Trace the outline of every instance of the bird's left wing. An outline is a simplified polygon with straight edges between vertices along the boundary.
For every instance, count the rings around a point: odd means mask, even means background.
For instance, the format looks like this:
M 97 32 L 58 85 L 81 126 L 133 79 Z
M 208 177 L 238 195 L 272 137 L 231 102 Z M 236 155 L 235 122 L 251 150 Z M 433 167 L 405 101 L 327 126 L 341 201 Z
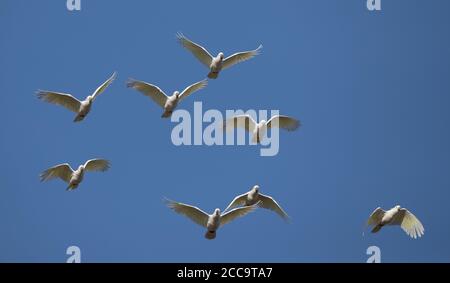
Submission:
M 289 216 L 287 214 L 275 200 L 271 197 L 266 195 L 260 194 L 259 195 L 259 199 L 262 201 L 258 203 L 260 207 L 265 208 L 271 210 L 275 212 L 286 221 L 289 220 Z
M 411 237 L 415 239 L 418 237 L 421 237 L 424 233 L 424 228 L 422 224 L 415 215 L 411 213 L 411 212 L 404 208 L 401 208 L 395 217 L 395 218 L 391 223 L 391 225 L 400 225 L 403 230 Z
M 110 163 L 108 160 L 102 159 L 93 159 L 86 161 L 86 163 L 84 165 L 86 171 L 101 171 L 103 172 L 109 169 L 110 167 Z
M 220 224 L 223 225 L 224 225 L 230 222 L 235 219 L 246 215 L 251 212 L 255 210 L 259 204 L 258 202 L 257 204 L 249 206 L 239 207 L 241 208 L 235 208 L 221 215 Z
M 249 51 L 241 52 L 236 53 L 224 59 L 222 69 L 226 69 L 232 66 L 241 62 L 246 61 L 260 54 L 260 50 L 262 49 L 262 45 L 260 45 L 257 49 Z
M 114 81 L 117 75 L 117 74 L 115 71 L 110 78 L 97 88 L 93 94 L 93 99 L 94 99 L 103 92 L 104 92 L 107 87 Z
M 277 125 L 278 123 L 278 127 L 281 128 L 285 129 L 289 131 L 293 131 L 300 127 L 300 121 L 288 116 L 276 115 L 275 114 L 267 123 L 267 128 L 271 128 Z
M 183 99 L 193 93 L 207 86 L 208 82 L 206 79 L 201 81 L 200 81 L 191 85 L 187 87 L 182 91 L 180 95 L 180 99 Z

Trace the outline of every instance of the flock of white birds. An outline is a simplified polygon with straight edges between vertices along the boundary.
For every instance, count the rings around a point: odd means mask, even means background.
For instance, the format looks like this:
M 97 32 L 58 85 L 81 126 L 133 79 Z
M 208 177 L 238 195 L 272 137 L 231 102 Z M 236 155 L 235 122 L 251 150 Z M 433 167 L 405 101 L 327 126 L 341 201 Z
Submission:
M 189 218 L 206 229 L 205 238 L 213 240 L 216 236 L 216 232 L 222 225 L 226 224 L 239 217 L 246 215 L 259 207 L 271 210 L 276 213 L 283 219 L 289 221 L 289 216 L 271 196 L 262 194 L 257 184 L 251 190 L 234 198 L 223 213 L 218 207 L 213 213 L 209 214 L 194 206 L 166 199 L 167 206 L 176 212 Z M 255 50 L 239 52 L 225 58 L 224 53 L 220 52 L 214 57 L 203 47 L 179 33 L 177 37 L 181 45 L 189 51 L 203 64 L 209 69 L 208 79 L 216 79 L 221 71 L 239 63 L 250 59 L 260 54 L 262 44 Z M 398 205 L 386 211 L 378 207 L 369 217 L 367 225 L 372 226 L 372 232 L 376 233 L 383 227 L 387 225 L 398 225 L 412 238 L 421 237 L 424 233 L 424 228 L 420 221 L 408 210 Z M 149 97 L 163 109 L 162 119 L 170 117 L 180 101 L 197 91 L 206 87 L 208 83 L 207 79 L 202 80 L 187 87 L 181 92 L 175 91 L 169 96 L 157 86 L 143 81 L 129 79 L 127 86 L 136 90 Z M 250 115 L 239 115 L 222 122 L 222 129 L 226 131 L 238 128 L 243 128 L 247 131 L 252 133 L 252 141 L 259 143 L 267 130 L 275 126 L 290 131 L 294 131 L 300 127 L 300 121 L 289 116 L 275 115 L 267 121 L 262 120 L 258 124 Z M 74 122 L 81 122 L 91 110 L 93 103 L 97 97 L 107 89 L 118 75 L 114 72 L 111 77 L 96 89 L 93 93 L 81 101 L 66 93 L 38 90 L 37 95 L 41 100 L 64 107 L 76 114 Z M 67 163 L 54 166 L 44 171 L 41 175 L 41 182 L 57 178 L 63 179 L 68 185 L 67 190 L 75 190 L 83 180 L 85 172 L 94 171 L 107 171 L 110 167 L 109 161 L 104 159 L 91 159 L 74 170 Z

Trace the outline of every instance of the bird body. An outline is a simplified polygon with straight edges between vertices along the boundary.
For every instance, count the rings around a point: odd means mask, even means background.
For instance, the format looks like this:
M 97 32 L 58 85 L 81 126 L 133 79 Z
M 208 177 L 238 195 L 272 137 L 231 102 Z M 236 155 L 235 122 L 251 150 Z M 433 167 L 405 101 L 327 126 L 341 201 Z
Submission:
M 205 234 L 205 238 L 210 239 L 214 239 L 216 236 L 216 232 L 217 230 L 220 226 L 220 222 L 221 214 L 219 209 L 216 209 L 213 214 L 208 216 L 207 226 L 206 224 L 207 231 Z
M 411 212 L 406 209 L 401 207 L 400 205 L 396 205 L 396 206 L 386 211 L 385 211 L 379 207 L 371 214 L 368 220 L 367 225 L 373 226 L 372 233 L 376 233 L 380 231 L 383 226 L 390 225 L 398 225 L 411 237 L 415 239 L 422 236 L 424 233 L 424 228 L 422 224 Z
M 82 181 L 84 177 L 84 169 L 85 169 L 83 165 L 80 165 L 77 170 L 76 170 L 73 172 L 69 182 L 68 190 L 72 189 L 76 189 L 78 186 Z
M 162 115 L 163 118 L 167 118 L 171 116 L 174 110 L 177 106 L 180 100 L 178 91 L 175 91 L 172 96 L 169 96 L 166 101 L 164 107 L 164 111 Z
M 88 96 L 86 100 L 82 101 L 81 100 L 79 111 L 77 115 L 74 120 L 76 122 L 82 121 L 87 115 L 90 112 L 93 100 L 91 96 Z
M 47 181 L 52 179 L 59 178 L 68 183 L 67 190 L 71 190 L 76 189 L 83 180 L 86 171 L 100 171 L 104 172 L 110 168 L 110 162 L 104 159 L 92 159 L 85 162 L 87 163 L 81 165 L 75 170 L 72 169 L 69 164 L 65 163 L 63 164 L 57 165 L 46 170 L 40 175 L 42 181 Z
M 115 71 L 112 76 L 106 81 L 96 89 L 92 95 L 87 96 L 85 100 L 81 101 L 69 94 L 62 93 L 50 91 L 39 90 L 37 93 L 38 98 L 50 103 L 60 105 L 77 114 L 75 118 L 74 117 L 74 122 L 79 122 L 83 120 L 87 115 L 90 111 L 93 103 L 96 98 L 114 81 L 116 77 Z
M 224 54 L 221 51 L 217 56 L 213 58 L 209 67 L 210 68 L 210 72 L 207 76 L 209 77 L 207 78 L 215 79 L 218 77 L 219 73 L 222 69 Z

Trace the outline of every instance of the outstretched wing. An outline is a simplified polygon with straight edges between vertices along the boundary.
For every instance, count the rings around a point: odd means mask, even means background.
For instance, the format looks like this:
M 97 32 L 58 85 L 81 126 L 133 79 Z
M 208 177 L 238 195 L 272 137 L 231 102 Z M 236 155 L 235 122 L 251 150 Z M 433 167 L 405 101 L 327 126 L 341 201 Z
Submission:
M 134 79 L 129 79 L 127 86 L 139 91 L 146 96 L 151 98 L 154 101 L 160 106 L 161 106 L 163 109 L 167 100 L 167 95 L 158 87 L 154 85 L 142 81 L 132 80 Z
M 246 204 L 245 203 L 247 198 L 248 193 L 244 193 L 244 194 L 239 195 L 234 198 L 233 200 L 224 211 L 228 211 L 230 209 L 234 208 L 238 206 L 242 206 Z
M 221 215 L 220 224 L 221 226 L 226 224 L 232 221 L 237 218 L 244 216 L 251 212 L 255 210 L 259 204 L 259 202 L 256 204 L 251 206 L 247 206 L 236 208 L 233 209 Z
M 41 182 L 44 181 L 53 180 L 51 179 L 59 178 L 68 183 L 69 183 L 72 175 L 73 171 L 69 164 L 65 163 L 63 164 L 57 165 L 48 169 L 42 173 L 41 172 L 40 179 L 41 177 Z
M 422 224 L 415 215 L 408 211 L 407 209 L 401 208 L 395 217 L 395 219 L 389 224 L 392 225 L 400 225 L 403 230 L 411 237 L 415 239 L 418 237 L 421 237 L 424 233 L 424 228 Z
M 172 209 L 177 213 L 183 215 L 187 217 L 199 225 L 206 228 L 209 216 L 209 215 L 197 207 L 181 203 L 166 199 L 167 206 Z
M 279 115 L 274 115 L 267 123 L 267 128 L 271 128 L 276 126 L 278 123 L 278 127 L 289 131 L 293 131 L 300 127 L 300 121 L 295 119 L 291 117 Z
M 286 221 L 289 220 L 289 216 L 287 214 L 275 200 L 271 197 L 266 195 L 260 194 L 259 193 L 259 198 L 261 201 L 260 203 L 259 201 L 259 206 L 263 208 L 271 210 L 275 212 Z
M 180 95 L 180 99 L 183 99 L 193 93 L 207 86 L 208 82 L 206 79 L 199 82 L 193 84 L 187 87 L 182 91 Z
M 80 108 L 81 102 L 69 94 L 55 92 L 49 91 L 39 90 L 37 93 L 37 97 L 42 100 L 47 102 L 50 103 L 62 106 L 73 112 L 78 113 L 78 112 Z
M 379 207 L 375 209 L 369 217 L 368 222 L 367 220 L 367 225 L 370 226 L 374 226 L 378 225 L 381 221 L 385 213 L 385 211 Z
M 189 50 L 195 57 L 207 67 L 210 68 L 211 63 L 213 59 L 213 56 L 203 47 L 198 44 L 195 43 L 190 40 L 181 33 L 177 33 L 177 37 L 182 46 Z
M 86 171 L 99 171 L 103 172 L 109 169 L 110 167 L 110 163 L 108 160 L 102 159 L 93 159 L 86 161 L 86 163 L 84 165 Z
M 232 66 L 241 62 L 246 61 L 260 54 L 260 50 L 262 49 L 262 45 L 260 45 L 257 49 L 249 51 L 242 52 L 236 53 L 224 59 L 223 64 L 223 69 L 226 69 Z
M 115 71 L 110 78 L 97 88 L 93 94 L 93 99 L 94 99 L 99 95 L 115 80 L 117 74 Z
M 235 129 L 233 128 L 244 128 L 246 131 L 251 132 L 255 131 L 256 123 L 250 115 L 246 114 L 247 115 L 238 115 L 226 120 L 222 125 L 223 127 L 226 131 L 231 131 Z

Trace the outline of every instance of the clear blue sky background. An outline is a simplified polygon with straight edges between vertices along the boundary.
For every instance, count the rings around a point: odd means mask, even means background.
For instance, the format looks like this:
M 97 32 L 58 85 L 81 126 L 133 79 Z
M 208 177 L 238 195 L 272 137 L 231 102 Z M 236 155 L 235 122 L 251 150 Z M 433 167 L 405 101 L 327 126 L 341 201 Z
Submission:
M 327 0 L 287 1 L 229 1 L 220 4 L 209 1 L 82 1 L 82 12 L 68 12 L 65 1 L 1 0 L 0 6 L 0 262 L 65 262 L 67 246 L 79 245 L 85 262 L 366 262 L 366 248 L 372 245 L 380 246 L 384 262 L 441 262 L 450 260 L 449 193 L 450 181 L 450 92 L 450 2 L 445 0 L 427 1 L 410 0 L 382 1 L 383 12 L 368 12 L 365 0 L 337 1 Z M 280 153 L 275 157 L 260 157 L 258 147 L 174 147 L 169 136 L 175 124 L 160 118 L 162 110 L 149 99 L 124 86 L 128 76 L 154 83 L 168 92 L 182 88 L 205 77 L 207 70 L 176 42 L 175 35 L 178 31 L 203 44 L 216 55 L 220 50 L 227 54 L 264 45 L 263 55 L 224 72 L 204 90 L 183 101 L 181 108 L 192 111 L 194 101 L 203 101 L 203 109 L 276 109 L 300 119 L 304 125 L 298 132 L 281 132 Z M 204 240 L 204 229 L 167 209 L 161 200 L 165 197 L 196 205 L 209 212 L 218 207 L 223 209 L 238 194 L 245 192 L 255 184 L 259 184 L 263 192 L 274 196 L 294 220 L 288 225 L 273 213 L 259 210 L 222 228 L 214 241 Z M 421 219 L 426 229 L 425 236 L 418 240 L 411 239 L 399 228 L 384 229 L 380 234 L 362 236 L 362 228 L 369 214 L 378 206 L 389 208 L 397 204 L 407 207 Z M 80 124 L 73 123 L 73 114 L 65 109 L 39 101 L 34 94 L 38 88 L 72 93 L 81 99 L 87 96 L 116 69 L 119 77 L 96 102 L 89 116 Z M 95 156 L 111 159 L 112 169 L 105 173 L 88 174 L 78 190 L 66 193 L 63 181 L 39 182 L 40 171 L 67 161 L 74 167 Z

